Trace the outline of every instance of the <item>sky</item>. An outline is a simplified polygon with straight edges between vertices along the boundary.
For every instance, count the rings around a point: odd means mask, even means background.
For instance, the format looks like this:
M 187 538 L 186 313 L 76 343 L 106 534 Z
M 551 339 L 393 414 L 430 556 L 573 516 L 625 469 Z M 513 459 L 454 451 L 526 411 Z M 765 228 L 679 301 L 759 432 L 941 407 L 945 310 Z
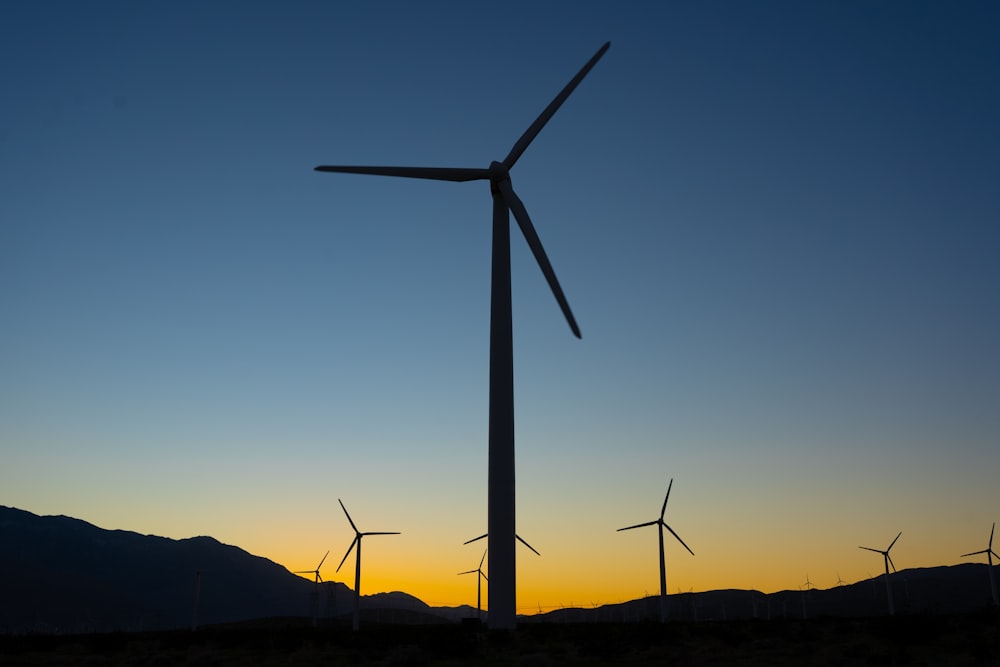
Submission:
M 487 431 L 491 205 L 488 186 L 313 172 L 321 164 L 484 167 L 502 158 L 548 102 L 606 40 L 611 47 L 510 172 L 583 331 L 574 338 L 516 226 L 512 230 L 518 533 L 542 554 L 518 548 L 518 612 L 632 600 L 658 591 L 657 538 L 653 527 L 618 534 L 615 529 L 656 518 L 672 478 L 666 521 L 697 555 L 666 537 L 667 590 L 826 588 L 879 574 L 882 558 L 857 546 L 884 548 L 902 530 L 891 556 L 899 569 L 964 563 L 959 554 L 984 549 L 1000 503 L 1000 10 L 993 2 L 699 2 L 695 3 L 511 2 L 43 2 L 0 2 L 0 504 L 173 539 L 207 534 L 295 570 L 313 569 L 328 549 L 323 578 L 353 584 L 353 557 L 335 572 L 354 535 L 336 500 L 341 498 L 361 530 L 402 532 L 365 541 L 362 593 L 403 590 L 433 605 L 475 604 L 474 570 L 486 545 L 462 543 L 486 531 Z

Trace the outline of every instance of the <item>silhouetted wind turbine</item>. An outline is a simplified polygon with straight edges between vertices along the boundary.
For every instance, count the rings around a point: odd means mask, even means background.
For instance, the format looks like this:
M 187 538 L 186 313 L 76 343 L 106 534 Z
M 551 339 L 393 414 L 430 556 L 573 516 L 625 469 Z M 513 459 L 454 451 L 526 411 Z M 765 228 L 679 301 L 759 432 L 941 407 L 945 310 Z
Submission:
M 661 513 L 658 519 L 618 529 L 618 532 L 629 530 L 641 527 L 651 526 L 655 525 L 659 527 L 659 562 L 660 584 L 660 619 L 662 623 L 666 620 L 666 594 L 667 596 L 666 584 L 664 554 L 664 546 L 663 529 L 666 528 L 693 556 L 694 553 L 671 527 L 665 523 L 664 518 L 666 508 L 673 480 L 671 479 L 668 485 L 668 489 L 661 509 Z
M 488 179 L 493 202 L 493 227 L 490 346 L 488 489 L 488 520 L 491 584 L 488 590 L 489 624 L 492 629 L 514 629 L 516 620 L 515 494 L 513 359 L 509 214 L 512 212 L 574 335 L 579 338 L 580 331 L 525 207 L 512 188 L 509 173 L 525 150 L 610 46 L 610 42 L 603 45 L 549 104 L 517 141 L 502 162 L 493 161 L 488 168 L 407 167 L 379 166 L 317 166 L 316 171 L 405 177 L 458 182 Z
M 297 571 L 294 573 L 302 574 L 311 573 L 315 575 L 314 582 L 313 601 L 312 599 L 313 615 L 312 624 L 315 628 L 317 624 L 318 607 L 319 587 L 323 580 L 320 574 L 320 569 L 322 565 L 329 553 L 329 549 L 314 570 L 306 571 Z
M 458 573 L 459 575 L 472 574 L 477 574 L 477 619 L 481 620 L 481 586 L 482 580 L 488 581 L 487 575 L 481 570 L 488 550 L 485 550 L 480 563 L 477 569 Z
M 536 554 L 536 555 L 540 556 L 539 552 L 522 538 L 519 535 L 515 534 L 515 539 L 520 542 L 530 550 Z M 471 543 L 488 537 L 489 533 L 485 533 L 475 538 L 470 539 L 463 543 L 466 545 Z
M 338 573 L 341 567 L 352 550 L 356 547 L 355 593 L 355 605 L 353 621 L 353 630 L 358 632 L 360 623 L 360 588 L 361 566 L 361 555 L 362 537 L 372 535 L 396 535 L 400 532 L 373 532 L 375 531 L 362 532 L 358 530 L 341 500 L 338 500 L 352 528 L 355 532 L 355 537 L 337 569 Z
M 974 555 L 983 554 L 987 554 L 990 586 L 993 603 L 994 606 L 1000 606 L 1000 600 L 998 600 L 998 593 L 995 585 L 993 569 L 992 557 L 996 556 L 1000 560 L 1000 555 L 996 554 L 992 549 L 992 544 L 995 528 L 995 521 L 994 523 L 991 532 L 987 549 L 963 554 L 962 557 L 966 557 Z
M 894 611 L 893 598 L 889 578 L 889 569 L 891 564 L 894 573 L 896 569 L 889 553 L 894 545 L 901 535 L 901 531 L 885 550 L 881 550 L 867 547 L 859 546 L 859 548 L 882 554 L 884 558 L 885 568 L 885 578 L 888 602 L 889 615 L 894 615 Z

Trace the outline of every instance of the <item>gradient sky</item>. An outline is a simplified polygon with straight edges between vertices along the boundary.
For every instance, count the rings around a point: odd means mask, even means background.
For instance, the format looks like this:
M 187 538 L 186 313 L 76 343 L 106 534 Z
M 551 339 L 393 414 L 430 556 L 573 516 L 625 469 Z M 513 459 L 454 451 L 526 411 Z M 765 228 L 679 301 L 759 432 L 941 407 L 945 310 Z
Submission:
M 675 480 L 666 519 L 698 556 L 667 542 L 668 591 L 741 587 L 771 591 L 863 579 L 880 571 L 882 559 L 857 545 L 883 548 L 902 530 L 892 556 L 900 569 L 962 562 L 958 554 L 984 548 L 1000 506 L 1000 8 L 993 2 L 665 3 L 181 2 L 5 2 L 0 5 L 0 307 L 0 504 L 173 538 L 207 534 L 297 570 L 312 568 L 329 548 L 323 577 L 353 584 L 353 562 L 333 572 L 353 536 L 336 500 L 342 498 L 361 529 L 403 532 L 366 541 L 362 591 L 405 590 L 436 606 L 474 603 L 475 580 L 455 573 L 475 568 L 486 544 L 461 544 L 486 530 L 490 200 L 488 186 L 314 173 L 315 164 L 364 164 L 483 167 L 503 155 L 554 95 L 606 40 L 612 47 L 511 172 L 584 333 L 575 340 L 515 226 L 513 239 L 518 530 L 543 556 L 518 548 L 518 611 L 633 599 L 658 590 L 655 529 L 615 533 L 619 527 L 656 518 L 670 478 Z

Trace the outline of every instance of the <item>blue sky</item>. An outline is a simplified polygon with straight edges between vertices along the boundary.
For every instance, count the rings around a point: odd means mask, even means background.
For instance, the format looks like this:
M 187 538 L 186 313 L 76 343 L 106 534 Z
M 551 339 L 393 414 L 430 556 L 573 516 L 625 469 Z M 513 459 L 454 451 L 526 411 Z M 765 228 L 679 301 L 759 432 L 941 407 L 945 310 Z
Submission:
M 474 568 L 481 553 L 460 543 L 485 530 L 490 224 L 488 185 L 313 173 L 318 163 L 485 167 L 502 156 L 547 103 L 605 40 L 613 46 L 511 171 L 584 334 L 574 340 L 516 228 L 512 234 L 519 530 L 544 556 L 519 555 L 519 607 L 626 600 L 657 588 L 655 534 L 614 534 L 617 527 L 655 518 L 670 478 L 675 478 L 667 519 L 698 555 L 668 553 L 668 588 L 794 588 L 809 578 L 820 587 L 877 572 L 881 562 L 856 545 L 877 546 L 904 531 L 892 555 L 900 568 L 958 562 L 957 554 L 982 548 L 999 510 L 997 438 L 1000 433 L 1000 193 L 1000 11 L 991 3 L 509 3 L 499 12 L 471 3 L 18 3 L 0 6 L 0 65 L 5 89 L 0 121 L 0 369 L 0 503 L 170 537 L 209 534 L 296 569 L 312 568 L 326 549 L 345 551 L 352 536 L 335 500 L 342 498 L 363 530 L 400 530 L 403 535 L 366 548 L 365 591 L 403 589 L 433 603 L 467 603 L 473 589 L 454 573 Z

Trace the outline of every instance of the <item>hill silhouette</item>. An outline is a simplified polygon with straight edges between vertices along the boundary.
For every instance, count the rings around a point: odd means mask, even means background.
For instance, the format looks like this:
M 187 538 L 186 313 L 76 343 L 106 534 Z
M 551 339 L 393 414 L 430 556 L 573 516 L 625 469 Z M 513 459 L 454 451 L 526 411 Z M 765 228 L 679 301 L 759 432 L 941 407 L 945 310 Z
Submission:
M 107 530 L 68 516 L 39 516 L 23 510 L 0 506 L 0 633 L 72 633 L 157 630 L 191 627 L 194 615 L 196 573 L 200 571 L 198 625 L 208 625 L 290 617 L 304 622 L 312 613 L 315 585 L 278 564 L 207 536 L 177 540 L 121 530 Z M 724 590 L 668 595 L 668 615 L 672 620 L 703 621 L 879 616 L 886 615 L 886 595 L 882 577 L 824 590 L 762 592 L 742 590 Z M 969 564 L 905 570 L 891 577 L 897 611 L 901 614 L 953 614 L 981 610 L 991 605 L 986 564 Z M 475 609 L 466 605 L 455 607 L 431 607 L 412 595 L 397 591 L 361 596 L 364 621 L 400 624 L 448 623 L 475 616 Z M 652 597 L 593 608 L 567 608 L 521 618 L 521 622 L 599 623 L 648 621 L 658 617 L 658 598 Z M 348 619 L 353 611 L 353 591 L 340 582 L 325 582 L 319 586 L 318 615 L 323 619 Z

